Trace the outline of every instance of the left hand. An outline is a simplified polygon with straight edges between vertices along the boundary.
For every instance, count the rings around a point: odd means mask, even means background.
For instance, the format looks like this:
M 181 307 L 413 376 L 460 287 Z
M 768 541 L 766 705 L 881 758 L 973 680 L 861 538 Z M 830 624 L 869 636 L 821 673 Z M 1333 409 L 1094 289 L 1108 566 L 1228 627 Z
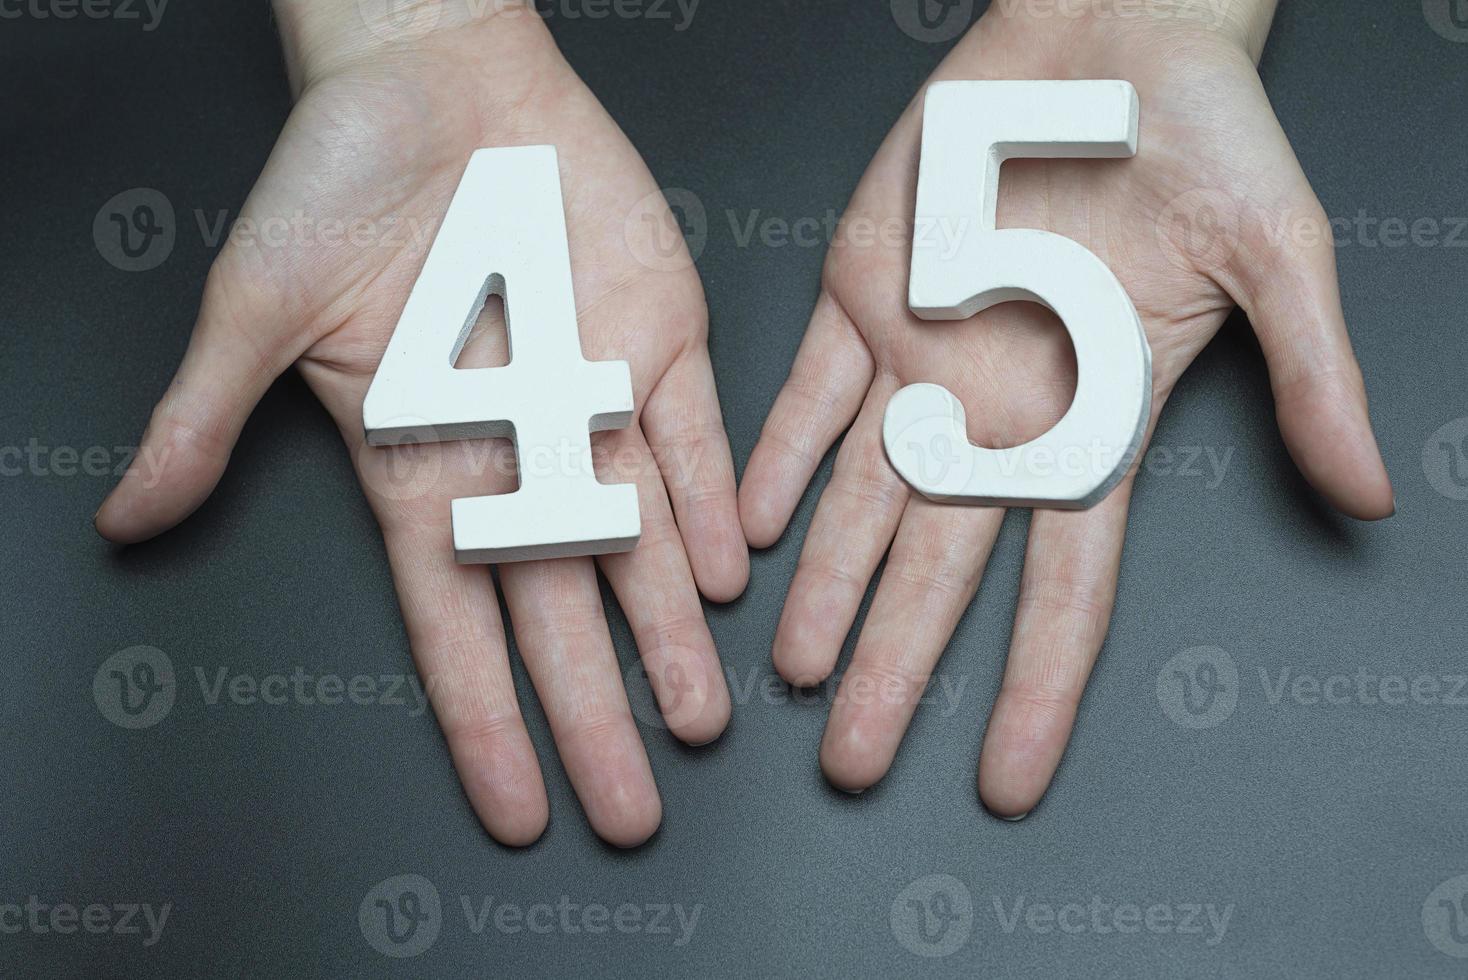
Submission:
M 1327 221 L 1271 109 L 1255 67 L 1273 12 L 1273 0 L 1243 0 L 1220 24 L 1181 18 L 1036 17 L 997 3 L 942 64 L 931 80 L 1117 78 L 1132 81 L 1141 96 L 1140 153 L 1129 160 L 1016 160 L 1005 165 L 998 226 L 1050 230 L 1080 242 L 1107 263 L 1133 298 L 1154 353 L 1153 423 L 1176 382 L 1238 303 L 1248 311 L 1268 361 L 1280 427 L 1295 461 L 1313 485 L 1341 510 L 1358 519 L 1383 519 L 1394 511 L 1392 490 L 1369 423 L 1364 385 L 1347 336 Z M 849 425 L 830 484 L 822 494 L 773 644 L 776 669 L 792 684 L 813 684 L 830 675 L 873 573 L 890 546 L 884 574 L 829 718 L 819 757 L 830 782 L 855 793 L 881 780 L 891 764 L 929 676 L 976 590 L 1005 511 L 937 504 L 913 494 L 885 458 L 880 426 L 888 398 L 906 383 L 943 383 L 965 403 L 970 439 L 993 449 L 1022 444 L 1055 424 L 1067 410 L 1076 372 L 1070 341 L 1056 318 L 1033 304 L 1005 304 L 962 323 L 924 323 L 906 309 L 909 251 L 905 244 L 838 233 L 808 333 L 750 460 L 740 492 L 741 517 L 750 545 L 766 548 L 779 538 L 826 450 Z M 983 745 L 978 783 L 983 802 L 997 815 L 1018 818 L 1044 794 L 1066 746 L 1079 702 L 1106 633 L 1117 581 L 1134 469 L 1110 496 L 1088 512 L 1034 511 L 1008 666 Z M 880 148 L 843 218 L 843 227 L 911 227 L 922 121 L 921 92 Z M 1225 232 L 1195 248 L 1170 220 L 1180 212 Z M 1314 238 L 1289 235 L 1300 219 L 1313 223 Z
M 703 744 L 722 734 L 731 701 L 698 595 L 725 602 L 743 591 L 749 564 L 736 513 L 733 471 L 706 346 L 707 317 L 701 284 L 641 156 L 561 56 L 541 18 L 527 4 L 488 4 L 480 17 L 464 6 L 420 4 L 369 28 L 355 0 L 275 0 L 298 102 L 244 208 L 241 225 L 262 233 L 232 235 L 210 271 L 194 336 L 173 383 L 155 410 L 137 460 L 96 516 L 105 537 L 125 544 L 149 538 L 181 521 L 213 491 L 248 414 L 277 375 L 294 365 L 337 423 L 382 530 L 413 655 L 467 794 L 487 830 L 503 844 L 526 845 L 540 837 L 550 815 L 541 770 L 518 704 L 507 648 L 507 626 L 534 683 L 567 773 L 594 831 L 616 846 L 639 845 L 659 827 L 662 803 L 629 704 L 603 609 L 598 567 L 623 607 L 668 729 L 686 743 Z M 551 143 L 558 151 L 582 350 L 588 359 L 629 361 L 636 408 L 633 424 L 592 439 L 603 481 L 638 485 L 642 540 L 630 553 L 506 564 L 498 578 L 512 622 L 504 623 L 495 582 L 485 567 L 455 564 L 449 500 L 515 490 L 515 457 L 506 440 L 370 448 L 363 445 L 363 400 L 464 168 L 477 148 Z M 459 366 L 482 367 L 509 361 L 504 328 L 471 336 Z M 394 26 L 424 14 L 434 30 L 398 37 Z M 269 239 L 265 230 L 290 228 L 294 215 L 311 219 L 302 232 Z

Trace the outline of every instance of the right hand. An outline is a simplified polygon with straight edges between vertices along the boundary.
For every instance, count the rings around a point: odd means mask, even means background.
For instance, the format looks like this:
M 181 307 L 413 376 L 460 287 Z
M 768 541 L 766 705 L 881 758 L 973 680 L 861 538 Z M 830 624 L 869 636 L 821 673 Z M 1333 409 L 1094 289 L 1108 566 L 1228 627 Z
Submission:
M 1268 361 L 1282 436 L 1302 472 L 1331 503 L 1359 520 L 1382 519 L 1394 511 L 1393 491 L 1372 431 L 1362 377 L 1347 337 L 1330 238 L 1299 242 L 1277 232 L 1299 218 L 1319 231 L 1329 225 L 1270 106 L 1255 68 L 1273 5 L 1257 1 L 1228 8 L 1251 15 L 1204 29 L 1197 18 L 1027 17 L 1025 4 L 994 4 L 930 79 L 1129 79 L 1141 94 L 1140 153 L 1128 160 L 1013 160 L 1005 165 L 999 200 L 999 225 L 1053 231 L 1085 245 L 1113 270 L 1138 309 L 1153 353 L 1153 424 L 1177 381 L 1239 302 L 1251 317 Z M 886 565 L 826 727 L 819 760 L 830 782 L 859 793 L 886 775 L 933 669 L 978 587 L 1005 512 L 1002 508 L 940 504 L 912 493 L 887 460 L 882 437 L 883 414 L 892 395 L 908 383 L 940 382 L 964 401 L 970 441 L 996 449 L 1024 444 L 1054 426 L 1068 410 L 1077 372 L 1071 341 L 1055 317 L 1034 304 L 1006 303 L 961 322 L 921 322 L 907 308 L 910 249 L 905 241 L 862 245 L 874 229 L 912 226 L 923 106 L 921 91 L 878 152 L 847 207 L 807 334 L 745 471 L 739 499 L 748 541 L 763 548 L 778 540 L 828 447 L 850 426 L 814 516 L 774 641 L 773 663 L 791 684 L 815 684 L 830 675 L 877 565 Z M 1090 511 L 1035 510 L 1007 666 L 982 747 L 977 786 L 987 808 L 1010 819 L 1026 815 L 1046 790 L 1065 750 L 1086 684 L 1105 637 L 1116 589 L 1135 467 L 1117 488 Z M 1197 250 L 1171 233 L 1170 212 L 1203 219 L 1214 205 L 1228 232 Z

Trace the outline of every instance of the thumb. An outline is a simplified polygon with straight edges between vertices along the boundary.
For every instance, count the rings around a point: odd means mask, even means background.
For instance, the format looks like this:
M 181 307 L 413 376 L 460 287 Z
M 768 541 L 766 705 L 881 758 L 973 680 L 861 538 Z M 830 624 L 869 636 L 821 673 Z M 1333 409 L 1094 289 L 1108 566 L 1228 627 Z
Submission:
M 241 260 L 233 246 L 226 246 L 208 276 L 198 321 L 178 372 L 153 412 L 138 451 L 122 479 L 104 501 L 93 522 L 102 537 L 124 544 L 146 540 L 179 523 L 207 499 L 220 478 L 246 419 L 271 382 L 301 354 L 278 326 L 279 308 L 240 270 Z
M 1233 261 L 1231 292 L 1250 318 L 1267 361 L 1281 434 L 1294 462 L 1310 483 L 1338 509 L 1359 520 L 1380 520 L 1395 513 L 1394 494 L 1369 418 L 1364 380 L 1349 339 L 1341 303 L 1334 245 L 1327 216 L 1301 171 L 1293 198 L 1297 203 L 1273 229 L 1311 229 L 1311 234 L 1261 234 L 1258 246 L 1239 250 Z

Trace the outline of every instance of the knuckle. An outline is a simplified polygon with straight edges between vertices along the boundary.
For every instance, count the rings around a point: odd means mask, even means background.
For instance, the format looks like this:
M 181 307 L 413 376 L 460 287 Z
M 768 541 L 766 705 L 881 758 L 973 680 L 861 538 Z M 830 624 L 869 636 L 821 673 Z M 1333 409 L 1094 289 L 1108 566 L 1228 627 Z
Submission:
M 1280 372 L 1281 376 L 1274 386 L 1276 402 L 1285 405 L 1315 400 L 1337 402 L 1341 400 L 1337 396 L 1345 396 L 1352 399 L 1364 397 L 1364 379 L 1358 365 L 1353 360 L 1325 366 L 1302 364 L 1292 370 L 1287 368 Z
M 765 427 L 761 437 L 761 443 L 772 448 L 778 453 L 807 466 L 813 466 L 816 461 L 816 452 L 807 427 L 805 431 L 784 419 L 776 421 L 773 414 Z
M 176 387 L 158 406 L 149 435 L 160 439 L 167 445 L 173 445 L 207 458 L 227 458 L 233 443 L 226 415 L 193 402 Z
M 1078 619 L 1087 624 L 1103 621 L 1109 616 L 1110 604 L 1097 590 L 1071 582 L 1052 581 L 1023 586 L 1019 599 L 1019 607 L 1021 614 L 1041 619 L 1056 618 Z
M 701 611 L 695 612 L 683 609 L 669 609 L 660 611 L 649 618 L 641 632 L 639 647 L 645 655 L 650 651 L 682 652 L 708 631 Z
M 467 713 L 457 716 L 453 713 L 440 711 L 440 722 L 447 740 L 458 745 L 481 747 L 492 747 L 504 745 L 517 735 L 522 723 L 518 714 L 497 713 L 493 714 L 476 714 Z
M 836 555 L 816 554 L 802 559 L 797 570 L 797 575 L 805 580 L 802 584 L 808 588 L 812 586 L 824 589 L 833 585 L 846 591 L 859 593 L 865 590 L 866 583 L 863 577 L 850 569 L 849 564 Z
M 911 557 L 894 566 L 890 565 L 885 574 L 893 579 L 893 583 L 904 590 L 951 600 L 960 598 L 967 594 L 969 577 L 956 570 L 948 556 L 923 558 Z
M 634 725 L 630 712 L 621 712 L 606 710 L 596 710 L 577 715 L 566 720 L 563 727 L 566 739 L 593 745 L 606 745 L 618 740 L 626 730 Z
M 865 661 L 851 671 L 842 686 L 841 694 L 846 699 L 861 703 L 863 699 L 874 700 L 885 703 L 905 703 L 922 688 L 926 680 L 925 672 L 915 670 L 888 650 L 888 654 Z
M 1027 726 L 1065 719 L 1073 715 L 1079 705 L 1080 693 L 1079 688 L 1057 683 L 1023 681 L 1007 683 L 1002 688 L 1001 695 L 1019 715 Z
M 550 614 L 536 618 L 528 627 L 555 648 L 592 649 L 606 645 L 604 628 L 598 629 L 594 624 L 604 615 L 600 604 L 573 602 L 559 603 Z
M 897 503 L 902 493 L 901 487 L 885 473 L 874 472 L 874 467 L 862 463 L 856 470 L 840 476 L 831 483 L 829 490 L 858 502 L 880 509 L 885 509 Z

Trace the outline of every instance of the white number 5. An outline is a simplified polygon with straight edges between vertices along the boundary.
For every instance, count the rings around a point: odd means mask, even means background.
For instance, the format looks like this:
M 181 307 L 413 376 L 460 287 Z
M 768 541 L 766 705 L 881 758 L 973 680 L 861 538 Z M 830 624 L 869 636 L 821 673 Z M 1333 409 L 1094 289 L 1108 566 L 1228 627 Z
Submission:
M 513 438 L 521 486 L 514 493 L 452 500 L 454 554 L 460 563 L 504 562 L 631 550 L 641 536 L 636 486 L 599 484 L 592 465 L 590 432 L 629 426 L 634 406 L 627 362 L 588 362 L 581 353 L 556 149 L 549 145 L 478 150 L 473 154 L 366 396 L 363 412 L 366 438 L 373 445 L 489 438 Z M 455 362 L 491 292 L 503 297 L 512 358 L 504 368 L 455 369 Z
M 1117 158 L 1137 154 L 1139 104 L 1135 88 L 1125 81 L 959 81 L 932 84 L 926 96 L 909 297 L 912 312 L 927 320 L 963 320 L 995 304 L 1030 299 L 1049 307 L 1066 326 L 1075 348 L 1078 377 L 1073 405 L 1053 429 L 1028 444 L 1000 451 L 974 446 L 967 439 L 964 406 L 948 389 L 934 384 L 911 384 L 892 397 L 884 417 L 884 442 L 893 467 L 920 493 L 937 500 L 990 505 L 1083 509 L 1098 503 L 1119 482 L 1140 449 L 1151 407 L 1151 354 L 1136 310 L 1118 280 L 1097 256 L 1070 238 L 1034 229 L 995 230 L 1000 165 L 1009 158 Z

